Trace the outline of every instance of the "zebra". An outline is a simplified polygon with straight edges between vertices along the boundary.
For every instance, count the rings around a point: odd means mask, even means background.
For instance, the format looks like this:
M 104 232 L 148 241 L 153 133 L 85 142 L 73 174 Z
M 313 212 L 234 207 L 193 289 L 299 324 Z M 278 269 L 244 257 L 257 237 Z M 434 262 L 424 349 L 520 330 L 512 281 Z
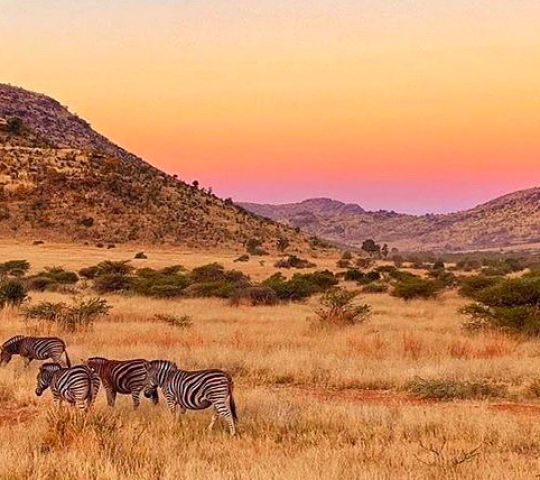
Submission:
M 4 366 L 9 363 L 13 355 L 17 354 L 24 358 L 26 367 L 34 360 L 45 360 L 50 359 L 57 363 L 67 367 L 71 367 L 71 362 L 67 353 L 65 342 L 59 338 L 55 337 L 30 337 L 17 335 L 4 342 L 1 347 L 0 362 L 0 366 Z M 61 360 L 63 353 L 65 356 L 65 362 Z
M 45 363 L 41 367 L 37 376 L 37 386 L 35 392 L 38 397 L 42 395 L 45 390 L 50 387 L 56 404 L 61 405 L 62 401 L 66 401 L 73 406 L 77 406 L 80 410 L 84 410 L 92 406 L 100 387 L 100 380 L 98 374 L 86 365 L 79 365 L 69 368 L 63 368 L 59 363 Z
M 187 410 L 199 410 L 214 406 L 214 412 L 207 430 L 211 431 L 218 416 L 223 417 L 229 426 L 230 435 L 234 435 L 236 431 L 235 424 L 238 419 L 233 393 L 233 380 L 229 373 L 218 369 L 210 369 L 195 371 L 178 370 L 173 362 L 158 360 L 148 363 L 149 372 L 145 395 L 151 394 L 158 386 L 162 388 L 169 408 L 173 414 L 180 413 L 185 414 Z
M 134 407 L 137 408 L 140 404 L 140 393 L 146 387 L 149 368 L 149 362 L 143 359 L 139 359 L 123 361 L 111 360 L 100 357 L 92 357 L 86 361 L 86 365 L 96 371 L 100 378 L 106 393 L 108 406 L 114 407 L 117 394 L 130 394 L 132 398 Z M 157 391 L 155 390 L 149 394 L 154 404 L 158 403 Z

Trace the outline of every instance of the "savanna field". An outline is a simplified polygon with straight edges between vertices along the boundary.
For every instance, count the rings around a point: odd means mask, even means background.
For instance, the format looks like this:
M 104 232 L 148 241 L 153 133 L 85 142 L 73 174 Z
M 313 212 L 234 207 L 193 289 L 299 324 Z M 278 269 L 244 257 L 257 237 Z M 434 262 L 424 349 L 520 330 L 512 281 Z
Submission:
M 239 416 L 238 435 L 230 438 L 225 423 L 219 420 L 213 432 L 207 432 L 211 411 L 190 412 L 176 420 L 168 412 L 162 397 L 158 407 L 143 398 L 140 409 L 134 411 L 129 396 L 120 396 L 114 409 L 107 407 L 103 390 L 88 415 L 67 407 L 55 408 L 49 391 L 39 398 L 34 395 L 38 361 L 26 369 L 17 355 L 0 373 L 0 479 L 131 479 L 252 479 L 369 479 L 424 480 L 532 479 L 540 475 L 540 342 L 533 337 L 485 329 L 472 334 L 461 327 L 466 317 L 459 309 L 471 302 L 449 287 L 436 298 L 405 300 L 382 293 L 362 293 L 361 302 L 371 305 L 371 314 L 363 323 L 337 328 L 313 328 L 320 295 L 305 300 L 266 306 L 233 305 L 224 298 L 158 298 L 132 294 L 100 294 L 113 307 L 89 328 L 66 333 L 49 323 L 26 319 L 19 308 L 7 307 L 0 312 L 0 340 L 16 335 L 57 335 L 65 339 L 73 364 L 97 355 L 115 359 L 171 359 L 184 369 L 223 368 L 232 373 Z M 275 273 L 275 257 L 252 257 L 248 262 L 232 262 L 238 255 L 163 249 L 144 249 L 148 259 L 134 260 L 139 249 L 121 246 L 111 250 L 63 245 L 0 244 L 1 259 L 26 259 L 31 265 L 30 274 L 55 265 L 74 271 L 108 260 L 129 260 L 134 267 L 158 269 L 179 263 L 189 270 L 216 261 L 228 269 L 241 270 L 257 283 Z M 30 291 L 29 306 L 43 301 L 67 302 L 77 293 L 91 291 L 91 282 L 82 280 L 70 291 Z M 337 272 L 336 258 L 309 258 L 317 265 L 308 272 L 327 268 Z M 189 325 L 169 324 L 163 318 L 189 318 Z M 341 281 L 342 288 L 358 288 L 352 281 Z M 285 277 L 297 272 L 286 270 Z

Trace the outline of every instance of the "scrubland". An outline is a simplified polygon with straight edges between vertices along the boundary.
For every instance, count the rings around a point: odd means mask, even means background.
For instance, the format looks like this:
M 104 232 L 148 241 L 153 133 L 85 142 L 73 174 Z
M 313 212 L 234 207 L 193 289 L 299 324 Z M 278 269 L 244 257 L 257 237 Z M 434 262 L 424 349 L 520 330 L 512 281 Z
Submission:
M 113 308 L 108 316 L 98 320 L 91 330 L 65 334 L 35 323 L 26 323 L 16 310 L 7 308 L 0 313 L 0 339 L 19 333 L 59 334 L 66 340 L 73 363 L 94 355 L 119 359 L 138 358 L 169 358 L 183 368 L 225 368 L 233 374 L 240 419 L 238 436 L 231 439 L 222 423 L 211 434 L 206 431 L 211 411 L 191 412 L 175 421 L 161 402 L 157 408 L 144 399 L 140 410 L 133 411 L 129 397 L 120 397 L 114 410 L 107 407 L 102 391 L 92 412 L 85 416 L 70 409 L 54 410 L 50 394 L 34 397 L 37 364 L 26 369 L 18 356 L 0 372 L 0 479 L 145 479 L 285 479 L 499 480 L 535 478 L 540 472 L 540 407 L 539 340 L 490 332 L 467 334 L 461 329 L 462 318 L 458 311 L 465 301 L 450 290 L 436 300 L 405 301 L 382 294 L 364 295 L 363 300 L 372 306 L 372 316 L 362 325 L 331 330 L 314 330 L 310 323 L 317 300 L 273 306 L 232 306 L 224 299 L 161 299 L 115 295 L 106 296 Z M 78 269 L 104 259 L 131 259 L 138 249 L 95 250 L 65 246 L 35 247 L 0 245 L 0 254 L 5 258 L 26 258 L 35 270 L 54 264 Z M 233 265 L 234 255 L 185 252 L 151 249 L 143 266 L 157 267 L 179 263 L 191 268 L 214 260 L 246 272 L 254 278 L 264 278 L 273 272 L 272 259 Z M 194 324 L 189 328 L 176 328 L 154 318 L 156 314 L 191 315 Z M 67 295 L 53 292 L 31 292 L 32 302 L 64 300 Z M 335 265 L 335 259 L 313 259 L 321 267 Z

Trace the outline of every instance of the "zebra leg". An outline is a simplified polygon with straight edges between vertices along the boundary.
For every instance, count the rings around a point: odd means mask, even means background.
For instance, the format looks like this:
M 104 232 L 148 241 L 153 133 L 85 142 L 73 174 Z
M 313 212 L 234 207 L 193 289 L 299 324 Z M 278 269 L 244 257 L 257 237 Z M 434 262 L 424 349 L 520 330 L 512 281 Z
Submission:
M 110 387 L 104 387 L 106 392 L 107 402 L 110 407 L 114 407 L 116 398 L 116 392 Z
M 228 425 L 230 433 L 233 437 L 235 435 L 236 431 L 233 415 L 230 406 L 224 401 L 219 401 L 214 404 L 215 408 L 215 414 L 225 419 Z
M 212 430 L 218 415 L 215 409 L 214 410 L 212 416 L 211 421 L 208 427 L 208 431 L 211 432 Z
M 131 394 L 134 408 L 138 408 L 140 405 L 140 396 L 141 390 L 135 390 L 137 391 L 132 391 L 132 393 Z

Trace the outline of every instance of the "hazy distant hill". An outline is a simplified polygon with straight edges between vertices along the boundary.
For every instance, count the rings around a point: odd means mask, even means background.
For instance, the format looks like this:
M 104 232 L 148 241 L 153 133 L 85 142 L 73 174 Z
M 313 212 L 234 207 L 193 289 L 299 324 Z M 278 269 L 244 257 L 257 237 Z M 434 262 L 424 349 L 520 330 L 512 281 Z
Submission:
M 443 215 L 427 215 L 417 216 L 385 211 L 369 212 L 356 205 L 347 204 L 326 198 L 311 199 L 298 203 L 279 205 L 263 205 L 247 203 L 242 204 L 247 210 L 293 226 L 298 226 L 310 233 L 334 241 L 359 246 L 365 238 L 373 238 L 380 242 L 386 242 L 401 249 L 440 249 L 451 250 L 502 247 L 540 242 L 540 188 L 534 188 L 506 195 L 466 211 Z
M 46 96 L 0 83 L 0 235 L 65 240 L 121 242 L 169 242 L 200 247 L 240 247 L 247 239 L 255 237 L 263 239 L 268 247 L 272 247 L 279 238 L 285 237 L 295 246 L 306 247 L 306 238 L 292 229 L 257 216 L 164 173 L 119 147 L 94 131 L 88 123 L 72 114 L 56 101 Z M 21 126 L 13 118 L 22 120 Z

